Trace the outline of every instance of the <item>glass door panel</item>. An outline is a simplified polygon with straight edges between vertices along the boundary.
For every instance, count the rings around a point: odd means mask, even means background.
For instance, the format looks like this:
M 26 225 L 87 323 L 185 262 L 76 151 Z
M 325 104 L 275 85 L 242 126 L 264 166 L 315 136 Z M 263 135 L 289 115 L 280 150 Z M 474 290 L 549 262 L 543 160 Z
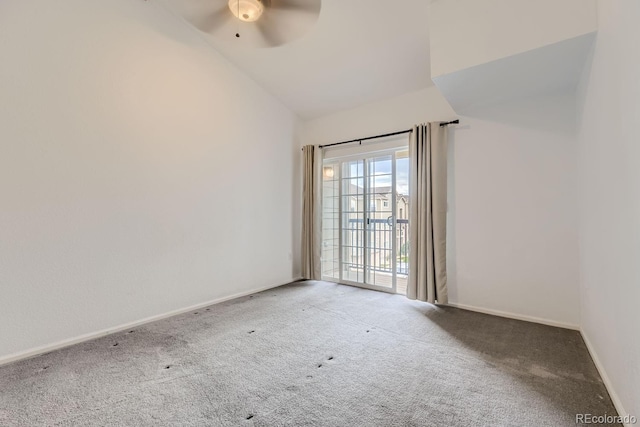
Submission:
M 408 269 L 408 232 L 408 158 L 397 150 L 391 150 L 381 154 L 363 156 L 359 158 L 325 160 L 323 165 L 322 272 L 324 279 L 392 292 L 406 291 L 406 273 Z
M 396 222 L 395 226 L 396 232 L 396 292 L 402 294 L 406 294 L 407 282 L 409 267 L 409 196 L 409 163 L 408 150 L 404 150 L 396 152 L 396 163 L 395 174 L 396 182 L 395 186 L 396 190 L 396 195 L 395 212 Z
M 386 288 L 390 290 L 394 289 L 394 259 L 393 255 L 394 249 L 394 215 L 393 211 L 394 199 L 393 185 L 394 181 L 393 174 L 393 155 L 385 155 L 366 159 L 366 177 L 367 181 L 366 190 L 367 209 L 365 213 L 367 237 L 365 251 L 367 261 L 366 266 L 365 283 L 373 286 Z
M 322 192 L 323 196 L 322 205 L 322 233 L 321 256 L 321 272 L 323 277 L 329 280 L 340 280 L 339 259 L 340 246 L 339 231 L 340 194 L 339 189 L 339 163 L 335 162 L 325 162 L 323 166 L 322 179 Z
M 364 217 L 365 212 L 364 165 L 364 160 L 342 162 L 341 195 L 342 193 L 341 227 L 342 267 L 341 271 L 343 280 L 356 283 L 364 283 L 365 262 L 364 249 L 365 230 Z

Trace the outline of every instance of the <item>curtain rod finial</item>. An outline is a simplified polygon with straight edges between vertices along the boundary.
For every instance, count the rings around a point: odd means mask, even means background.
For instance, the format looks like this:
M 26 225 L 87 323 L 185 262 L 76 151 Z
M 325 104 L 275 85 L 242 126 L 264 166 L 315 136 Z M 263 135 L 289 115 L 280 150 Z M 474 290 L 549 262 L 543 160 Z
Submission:
M 440 127 L 442 127 L 446 126 L 450 124 L 457 124 L 459 123 L 459 119 L 457 119 L 452 121 L 446 122 L 444 122 L 440 123 Z

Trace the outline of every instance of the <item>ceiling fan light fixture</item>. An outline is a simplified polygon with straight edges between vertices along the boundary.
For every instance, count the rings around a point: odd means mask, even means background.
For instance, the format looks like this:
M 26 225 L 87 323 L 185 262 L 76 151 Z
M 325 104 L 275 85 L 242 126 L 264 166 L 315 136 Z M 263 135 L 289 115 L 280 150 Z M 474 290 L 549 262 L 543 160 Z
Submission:
M 258 20 L 262 14 L 264 10 L 264 6 L 261 0 L 229 0 L 228 5 L 230 9 L 234 16 L 242 21 L 247 22 L 252 22 Z

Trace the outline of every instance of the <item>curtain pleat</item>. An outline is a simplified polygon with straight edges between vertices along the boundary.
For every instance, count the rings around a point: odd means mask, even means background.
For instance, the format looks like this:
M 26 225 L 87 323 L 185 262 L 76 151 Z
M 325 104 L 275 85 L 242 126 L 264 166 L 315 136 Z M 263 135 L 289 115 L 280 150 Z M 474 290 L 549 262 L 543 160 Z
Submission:
M 318 169 L 321 162 L 321 154 L 319 149 L 312 145 L 303 146 L 303 208 L 302 231 L 302 248 L 301 252 L 302 262 L 302 272 L 303 278 L 310 280 L 319 280 L 321 275 L 320 272 L 320 222 L 318 210 L 320 202 Z
M 446 267 L 446 230 L 447 190 L 447 128 L 434 123 L 415 126 L 411 135 L 409 150 L 410 166 L 410 197 L 409 230 L 410 249 L 409 260 L 409 273 L 407 291 L 407 298 L 433 303 L 437 302 L 444 304 L 448 303 Z

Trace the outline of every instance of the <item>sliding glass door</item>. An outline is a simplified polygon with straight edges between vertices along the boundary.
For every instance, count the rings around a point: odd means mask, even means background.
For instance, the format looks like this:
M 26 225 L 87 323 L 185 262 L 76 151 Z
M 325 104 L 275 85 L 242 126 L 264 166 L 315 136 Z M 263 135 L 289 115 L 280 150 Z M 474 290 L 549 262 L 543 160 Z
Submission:
M 408 211 L 408 166 L 406 149 L 399 150 L 395 149 L 368 155 L 360 155 L 325 161 L 323 167 L 323 226 L 322 269 L 323 279 L 391 292 L 405 292 L 408 268 L 407 243 Z

